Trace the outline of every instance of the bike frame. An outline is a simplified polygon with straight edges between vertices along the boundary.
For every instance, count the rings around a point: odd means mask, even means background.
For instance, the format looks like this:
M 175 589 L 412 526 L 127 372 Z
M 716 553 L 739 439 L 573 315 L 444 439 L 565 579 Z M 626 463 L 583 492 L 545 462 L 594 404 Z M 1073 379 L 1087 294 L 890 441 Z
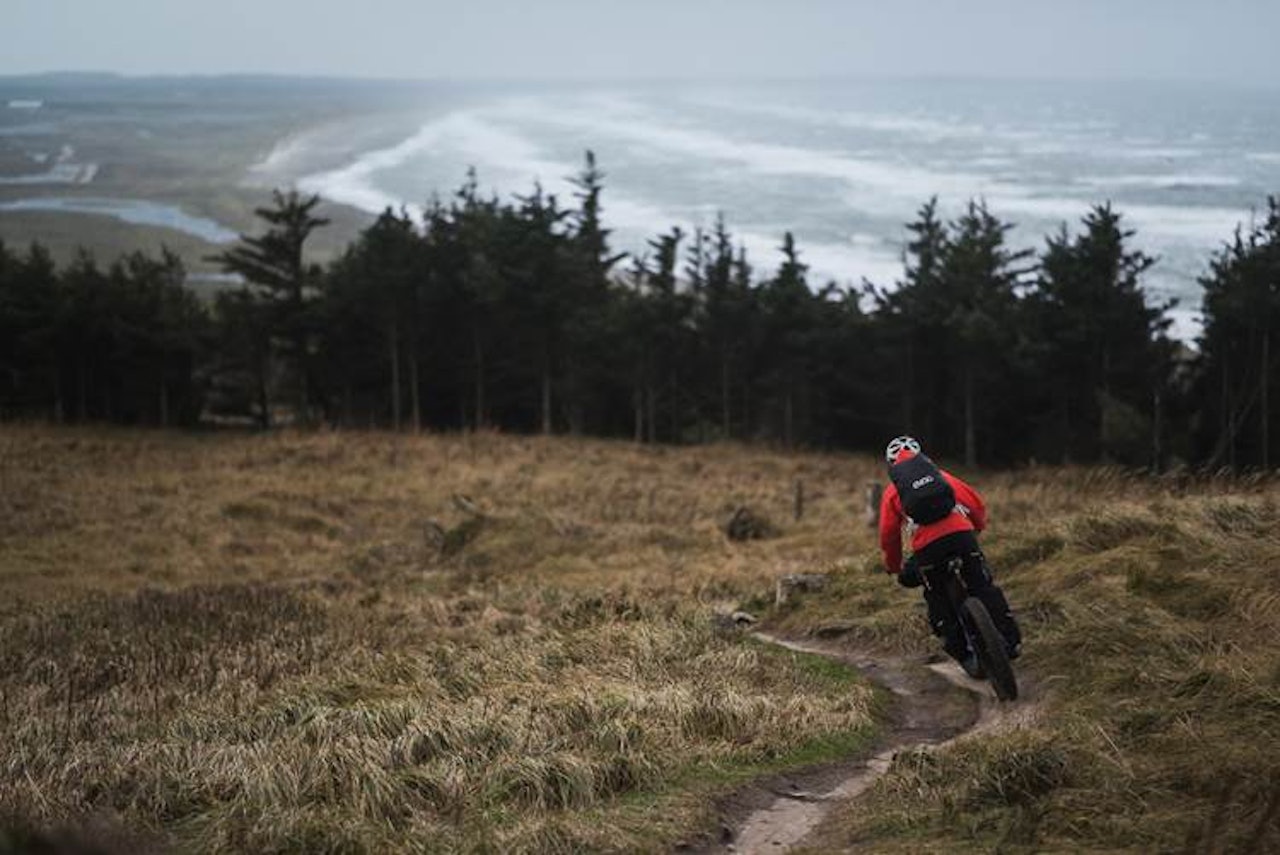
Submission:
M 965 579 L 966 560 L 974 556 L 952 555 L 941 564 L 921 569 L 920 575 L 927 592 L 940 589 L 960 628 L 968 653 L 975 656 L 985 671 L 984 679 L 990 680 L 1000 701 L 1015 700 L 1018 695 L 1017 682 L 1004 648 L 1005 641 L 1001 636 L 984 603 L 976 597 L 972 597 Z
M 970 653 L 978 651 L 974 641 L 974 632 L 961 606 L 968 595 L 968 589 L 963 577 L 964 559 L 961 555 L 953 555 L 940 565 L 935 565 L 919 570 L 923 585 L 928 592 L 936 589 L 929 576 L 937 574 L 938 580 L 937 587 L 944 591 L 949 606 L 961 628 Z

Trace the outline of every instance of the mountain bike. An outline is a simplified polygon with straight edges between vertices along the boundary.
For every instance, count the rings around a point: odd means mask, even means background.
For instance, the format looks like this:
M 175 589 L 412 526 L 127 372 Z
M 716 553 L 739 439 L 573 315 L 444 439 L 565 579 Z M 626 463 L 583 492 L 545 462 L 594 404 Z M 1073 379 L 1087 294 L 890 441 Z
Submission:
M 1003 636 L 995 625 L 985 604 L 975 596 L 971 596 L 964 581 L 964 557 L 956 555 L 948 559 L 943 563 L 920 574 L 924 584 L 928 590 L 940 589 L 958 620 L 969 648 L 974 654 L 994 688 L 998 699 L 1004 701 L 1016 700 L 1018 693 L 1018 686 Z

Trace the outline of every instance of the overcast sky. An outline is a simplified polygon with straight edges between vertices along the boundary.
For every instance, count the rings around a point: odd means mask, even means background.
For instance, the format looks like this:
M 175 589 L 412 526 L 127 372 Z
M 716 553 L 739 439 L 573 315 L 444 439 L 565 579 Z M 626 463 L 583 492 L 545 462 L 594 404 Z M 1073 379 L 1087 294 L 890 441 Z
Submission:
M 1280 81 L 1280 54 L 1274 43 L 1280 28 L 1280 0 L 770 0 L 320 0 L 3 0 L 0 16 L 0 74 L 66 70 L 103 70 L 134 74 L 251 72 L 415 78 L 501 78 L 804 77 L 826 75 L 962 75 L 966 76 L 1217 79 L 1272 84 Z

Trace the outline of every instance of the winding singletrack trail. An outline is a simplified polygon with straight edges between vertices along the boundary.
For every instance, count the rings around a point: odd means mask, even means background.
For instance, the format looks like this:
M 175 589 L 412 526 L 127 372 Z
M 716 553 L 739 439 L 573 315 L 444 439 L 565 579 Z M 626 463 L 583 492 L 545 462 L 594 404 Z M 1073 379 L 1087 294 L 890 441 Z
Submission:
M 756 631 L 757 639 L 792 650 L 829 657 L 854 667 L 869 680 L 889 690 L 893 694 L 888 726 L 870 758 L 836 763 L 773 778 L 750 785 L 722 802 L 725 819 L 721 842 L 702 851 L 748 853 L 782 853 L 804 843 L 836 806 L 861 795 L 888 769 L 896 752 L 919 747 L 940 747 L 972 734 L 1022 726 L 1032 719 L 1035 709 L 1033 686 L 1021 685 L 1024 700 L 1010 704 L 999 704 L 989 684 L 970 679 L 951 661 L 927 664 L 918 657 L 896 657 L 824 644 L 789 640 Z

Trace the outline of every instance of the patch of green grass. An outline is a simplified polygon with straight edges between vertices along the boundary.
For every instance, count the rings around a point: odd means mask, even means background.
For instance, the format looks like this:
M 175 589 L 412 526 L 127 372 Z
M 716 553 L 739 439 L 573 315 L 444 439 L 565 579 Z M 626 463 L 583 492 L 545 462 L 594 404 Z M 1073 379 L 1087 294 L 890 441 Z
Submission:
M 1004 536 L 989 539 L 984 550 L 989 561 L 999 575 L 1015 572 L 1048 560 L 1062 550 L 1067 543 L 1058 533 L 1046 532 L 1029 536 Z
M 600 849 L 610 851 L 665 851 L 678 842 L 696 840 L 701 833 L 716 838 L 718 817 L 707 809 L 714 800 L 756 780 L 785 772 L 853 758 L 868 752 L 878 730 L 870 726 L 847 732 L 830 734 L 812 739 L 777 757 L 723 764 L 690 766 L 676 772 L 662 789 L 628 794 L 597 814 L 598 819 L 621 831 L 623 836 L 599 840 Z
M 173 229 L 126 223 L 104 215 L 64 212 L 0 211 L 0 235 L 9 249 L 24 252 L 32 242 L 38 242 L 48 249 L 59 269 L 73 262 L 81 249 L 88 250 L 101 265 L 106 266 L 121 256 L 136 251 L 157 255 L 165 248 L 178 254 L 190 272 L 216 272 L 216 266 L 204 261 L 206 257 L 219 251 L 222 247 Z
M 1087 553 L 1104 552 L 1135 540 L 1146 539 L 1166 541 L 1177 537 L 1177 529 L 1168 519 L 1146 509 L 1127 507 L 1109 507 L 1082 514 L 1071 519 L 1067 526 L 1069 544 L 1080 551 Z
M 748 635 L 744 639 L 746 643 L 758 648 L 763 659 L 771 667 L 791 667 L 825 687 L 835 689 L 848 688 L 865 684 L 865 680 L 852 668 L 831 657 L 799 651 L 787 650 Z
M 1153 568 L 1136 568 L 1127 574 L 1127 586 L 1129 591 L 1150 600 L 1175 615 L 1201 621 L 1224 617 L 1231 608 L 1231 591 L 1224 586 L 1217 586 L 1184 571 L 1180 571 L 1162 562 L 1160 566 Z

